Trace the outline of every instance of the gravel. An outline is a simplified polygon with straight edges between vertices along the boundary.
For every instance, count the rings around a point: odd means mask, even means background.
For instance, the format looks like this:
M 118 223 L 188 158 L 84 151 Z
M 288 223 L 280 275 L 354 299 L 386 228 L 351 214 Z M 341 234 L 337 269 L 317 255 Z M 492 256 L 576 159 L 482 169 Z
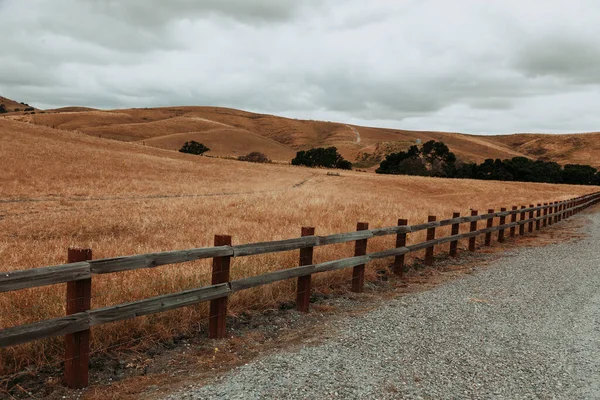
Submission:
M 582 230 L 588 234 L 585 238 L 538 248 L 520 248 L 475 274 L 448 283 L 429 291 L 408 295 L 386 302 L 379 308 L 364 315 L 335 322 L 339 334 L 318 345 L 270 355 L 235 369 L 205 386 L 175 393 L 167 399 L 398 399 L 600 399 L 600 252 L 597 247 L 600 236 L 600 213 L 575 216 L 591 220 Z

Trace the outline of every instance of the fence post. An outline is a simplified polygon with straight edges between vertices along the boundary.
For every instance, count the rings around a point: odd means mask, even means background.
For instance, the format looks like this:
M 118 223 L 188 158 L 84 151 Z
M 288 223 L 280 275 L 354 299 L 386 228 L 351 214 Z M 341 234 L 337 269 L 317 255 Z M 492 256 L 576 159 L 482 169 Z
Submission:
M 66 386 L 75 389 L 79 389 L 88 386 L 89 378 L 89 373 L 88 369 L 89 361 L 89 351 L 90 329 L 65 335 L 65 358 L 64 377 Z M 67 282 L 66 305 L 66 314 L 69 315 L 89 310 L 91 306 L 91 278 L 80 280 Z M 68 248 L 68 263 L 86 261 L 92 259 L 92 250 L 80 248 Z
M 404 254 L 395 256 L 394 267 L 394 273 L 402 277 L 403 275 L 405 256 Z M 396 248 L 398 248 L 406 246 L 406 241 L 407 233 L 398 233 L 396 239 Z M 408 223 L 407 219 L 398 219 L 398 226 L 406 226 Z
M 426 248 L 425 253 L 425 266 L 429 266 L 433 265 L 434 245 L 431 246 Z M 431 228 L 428 228 L 427 231 L 426 241 L 434 240 L 435 238 L 435 227 Z M 437 218 L 434 216 L 430 215 L 429 217 L 428 215 L 428 222 L 435 222 Z
M 558 211 L 558 220 L 559 222 L 562 221 L 562 216 L 564 205 L 565 204 L 559 204 Z
M 523 223 L 522 222 L 519 226 L 519 235 L 523 236 L 525 233 L 525 224 Z M 520 221 L 524 221 L 525 219 L 525 212 L 521 211 L 520 214 Z M 525 209 L 527 207 L 523 205 L 521 206 L 521 210 Z
M 553 223 L 554 217 L 552 216 L 554 208 L 554 202 L 550 202 L 549 204 L 548 213 L 550 216 L 546 219 L 548 219 L 548 225 L 552 225 Z
M 226 337 L 227 297 L 216 299 L 210 301 L 209 326 L 209 338 L 220 339 Z M 231 256 L 213 257 L 212 272 L 212 285 L 229 282 L 230 277 L 230 270 Z M 215 235 L 214 240 L 214 246 L 232 246 L 232 238 L 228 235 Z
M 352 282 L 352 286 L 351 288 L 352 292 L 359 293 L 363 291 L 364 285 L 365 264 L 361 264 L 353 267 Z M 367 239 L 362 239 L 360 240 L 356 240 L 355 245 L 355 251 L 354 256 L 361 256 L 366 254 L 367 248 Z M 359 222 L 357 225 L 357 231 L 368 230 L 368 223 L 363 222 Z
M 450 242 L 450 246 L 449 255 L 452 257 L 456 257 L 457 255 L 458 240 L 455 240 Z M 459 231 L 460 223 L 455 223 L 457 224 L 452 224 L 451 229 L 451 235 L 455 235 L 459 234 Z M 454 212 L 452 219 L 461 217 L 459 212 Z
M 547 221 L 548 207 L 547 209 L 548 203 L 544 203 L 543 215 L 544 217 L 542 221 L 542 227 L 544 227 L 544 229 L 547 225 Z
M 485 237 L 485 246 L 491 246 L 491 242 L 492 232 L 486 232 Z M 492 218 L 488 218 L 486 224 L 486 228 L 490 228 L 494 226 L 493 225 L 494 217 L 490 217 Z M 490 214 L 494 213 L 494 209 L 488 209 L 488 214 Z
M 539 208 L 536 213 L 536 217 L 538 218 L 536 221 L 535 229 L 538 230 L 540 230 L 541 223 L 541 219 L 539 219 L 541 216 L 541 208 Z M 542 206 L 539 202 L 537 205 L 537 207 L 541 207 Z
M 534 228 L 534 222 L 533 220 L 534 216 L 534 212 L 535 211 L 531 210 L 529 212 L 529 216 L 528 231 L 530 233 L 532 233 Z M 530 203 L 529 208 L 534 208 L 534 205 Z
M 469 238 L 469 251 L 473 253 L 476 249 L 476 236 L 474 236 Z M 472 221 L 470 224 L 470 232 L 474 232 L 477 231 L 477 221 Z M 471 210 L 471 216 L 477 216 L 479 211 L 475 210 Z
M 504 238 L 505 230 L 506 229 L 500 229 L 498 232 L 498 242 L 502 243 L 506 240 Z M 505 225 L 506 223 L 506 218 L 505 216 L 501 216 L 499 219 L 499 225 Z M 507 209 L 503 207 L 500 211 L 502 212 L 506 212 L 508 210 Z
M 515 237 L 516 226 L 511 226 L 510 231 L 510 237 L 513 238 Z M 512 215 L 511 213 L 511 223 L 513 223 L 517 221 L 517 213 L 513 213 Z M 512 206 L 512 211 L 515 211 L 519 208 L 516 206 Z
M 555 202 L 554 209 L 554 215 L 555 213 L 554 219 L 554 223 L 558 223 L 559 219 L 558 218 L 558 213 L 559 205 L 556 204 L 559 202 Z
M 570 211 L 568 212 L 568 216 L 569 218 L 573 216 L 573 207 L 575 206 L 575 202 L 576 201 L 572 200 L 569 205 Z
M 298 277 L 297 286 L 296 307 L 299 312 L 309 312 L 311 289 L 311 275 L 307 275 Z M 311 265 L 313 262 L 313 252 L 314 248 L 312 245 L 311 247 L 301 248 L 299 258 L 299 266 Z M 315 233 L 315 227 L 301 227 L 301 236 L 313 236 Z

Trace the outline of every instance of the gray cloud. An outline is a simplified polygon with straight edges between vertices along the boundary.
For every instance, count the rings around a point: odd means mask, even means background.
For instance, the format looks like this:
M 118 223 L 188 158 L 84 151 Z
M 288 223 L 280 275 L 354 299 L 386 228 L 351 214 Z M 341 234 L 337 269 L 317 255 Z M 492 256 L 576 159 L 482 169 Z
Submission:
M 544 76 L 554 76 L 563 77 L 580 84 L 600 84 L 600 45 L 594 37 L 569 37 L 569 32 L 561 34 L 557 33 L 528 42 L 516 52 L 514 62 L 515 67 L 531 77 Z
M 453 4 L 442 0 L 414 1 L 309 0 L 209 0 L 203 1 L 115 0 L 0 0 L 0 37 L 4 38 L 0 61 L 0 93 L 41 107 L 80 105 L 103 108 L 140 107 L 160 105 L 217 105 L 312 119 L 338 120 L 343 122 L 411 129 L 433 129 L 479 133 L 495 133 L 517 131 L 597 131 L 600 121 L 594 106 L 600 101 L 600 46 L 596 45 L 600 29 L 594 18 L 600 7 L 594 0 L 517 1 L 491 2 L 463 0 Z

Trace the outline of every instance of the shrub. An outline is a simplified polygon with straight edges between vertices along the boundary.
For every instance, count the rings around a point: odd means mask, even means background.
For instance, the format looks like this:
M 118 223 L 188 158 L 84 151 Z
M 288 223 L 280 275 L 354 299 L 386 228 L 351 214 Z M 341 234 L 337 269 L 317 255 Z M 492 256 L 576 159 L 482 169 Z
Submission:
M 255 151 L 243 156 L 239 156 L 237 160 L 243 161 L 259 163 L 270 163 L 272 162 L 264 153 Z
M 191 141 L 189 142 L 185 142 L 185 143 L 179 151 L 179 152 L 193 154 L 197 155 L 201 155 L 206 152 L 210 150 L 210 149 L 201 143 L 195 141 Z
M 291 161 L 292 165 L 304 165 L 310 167 L 321 167 L 345 169 L 352 170 L 352 164 L 341 156 L 337 151 L 337 147 L 329 147 L 327 148 L 315 148 L 305 151 L 301 151 L 297 152 L 296 157 Z
M 32 111 L 36 110 L 32 107 L 28 107 L 23 110 L 25 111 Z
M 4 104 L 0 104 L 0 114 L 3 113 L 7 113 L 8 111 L 6 109 Z

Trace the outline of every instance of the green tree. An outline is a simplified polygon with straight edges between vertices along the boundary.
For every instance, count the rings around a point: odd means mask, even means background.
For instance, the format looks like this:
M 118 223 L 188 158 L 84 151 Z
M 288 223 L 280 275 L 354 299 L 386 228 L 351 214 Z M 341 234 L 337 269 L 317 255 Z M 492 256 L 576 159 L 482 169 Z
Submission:
M 309 150 L 297 152 L 296 157 L 291 161 L 292 165 L 302 165 L 310 167 L 321 167 L 345 169 L 352 169 L 352 164 L 341 156 L 338 152 L 336 147 L 330 147 L 326 148 L 314 148 Z
M 576 184 L 589 185 L 593 183 L 597 172 L 597 169 L 588 165 L 570 164 L 566 164 L 563 170 L 563 174 L 562 182 L 569 184 Z
M 193 154 L 197 155 L 201 155 L 206 152 L 210 150 L 210 149 L 201 143 L 195 141 L 191 141 L 189 142 L 185 142 L 185 143 L 178 152 Z

